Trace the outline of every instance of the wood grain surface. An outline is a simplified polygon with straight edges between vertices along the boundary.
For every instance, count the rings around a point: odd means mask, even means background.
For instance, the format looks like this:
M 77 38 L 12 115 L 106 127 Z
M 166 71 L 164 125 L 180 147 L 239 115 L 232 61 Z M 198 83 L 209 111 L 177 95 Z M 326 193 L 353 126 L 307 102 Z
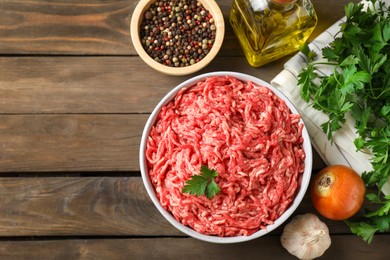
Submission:
M 34 0 L 28 1 L 18 0 L 0 1 L 0 27 L 1 49 L 0 53 L 5 54 L 108 54 L 113 55 L 134 53 L 129 43 L 129 17 L 137 1 L 117 1 L 113 0 L 109 1 L 79 1 L 75 0 L 67 1 L 48 1 Z
M 279 236 L 267 236 L 245 243 L 224 245 L 207 243 L 190 238 L 153 238 L 149 239 L 147 244 L 143 238 L 127 239 L 120 238 L 116 239 L 83 239 L 67 240 L 63 239 L 49 240 L 37 240 L 8 242 L 0 241 L 0 258 L 5 259 L 112 259 L 192 259 L 199 260 L 203 259 L 228 260 L 242 259 L 242 260 L 265 259 L 282 260 L 297 258 L 289 254 L 281 245 Z M 359 238 L 346 235 L 332 236 L 332 245 L 320 259 L 331 259 L 354 260 L 358 259 L 383 260 L 388 259 L 388 251 L 378 251 L 378 248 L 388 248 L 390 245 L 390 240 L 384 236 L 378 236 L 371 246 L 367 247 Z
M 180 83 L 195 75 L 190 75 L 177 77 L 160 74 L 147 67 L 139 57 L 88 57 L 72 56 L 50 57 L 46 56 L 20 57 L 0 57 L 0 113 L 14 114 L 69 113 L 105 113 L 109 114 L 138 113 L 150 113 L 160 100 L 172 89 Z M 260 71 L 247 65 L 246 60 L 229 57 L 222 57 L 217 59 L 198 74 L 219 70 L 241 72 L 257 76 L 268 82 L 280 72 L 273 66 L 264 67 Z M 276 63 L 282 66 L 282 60 Z
M 0 115 L 0 172 L 37 172 L 90 171 L 139 171 L 138 153 L 142 130 L 146 121 L 146 115 L 122 114 L 107 115 L 103 114 L 62 114 L 52 115 L 41 114 L 23 115 Z
M 35 236 L 91 236 L 95 235 L 114 236 L 174 236 L 183 235 L 167 222 L 160 214 L 154 206 L 146 193 L 140 177 L 85 177 L 81 178 L 75 177 L 56 177 L 50 178 L 38 177 L 30 178 L 0 178 L 0 206 L 3 210 L 0 214 L 0 237 Z
M 265 237 L 248 242 L 232 245 L 211 244 L 189 238 L 177 230 L 163 218 L 149 199 L 140 177 L 138 157 L 140 139 L 145 122 L 155 106 L 164 95 L 178 84 L 194 75 L 177 77 L 164 75 L 153 71 L 137 56 L 131 43 L 129 29 L 131 16 L 138 0 L 27 0 L 0 0 L 0 259 L 250 259 L 295 259 L 283 249 L 279 241 L 283 226 L 275 230 Z M 226 29 L 224 43 L 216 59 L 198 74 L 219 70 L 242 72 L 256 76 L 268 82 L 281 71 L 289 56 L 260 68 L 251 68 L 246 61 L 228 20 L 232 0 L 217 0 L 225 17 Z M 390 245 L 389 233 L 376 236 L 372 244 L 368 245 L 351 233 L 343 222 L 322 219 L 328 226 L 332 235 L 332 245 L 322 259 L 387 259 Z M 343 7 L 348 0 L 312 0 L 318 15 L 319 22 L 311 40 L 343 16 Z M 295 215 L 315 211 L 307 194 Z M 326 165 L 315 151 L 313 175 Z
M 56 237 L 65 236 L 77 237 L 82 236 L 122 236 L 131 237 L 146 236 L 155 237 L 164 236 L 186 236 L 178 231 L 162 217 L 150 200 L 142 183 L 141 177 L 115 177 L 110 176 L 102 177 L 38 177 L 25 178 L 0 178 L 0 208 L 4 210 L 0 214 L 0 237 L 24 237 L 35 236 L 39 237 L 52 236 Z M 332 234 L 348 233 L 348 227 L 341 221 L 329 221 L 323 218 L 322 219 L 328 225 Z M 301 206 L 297 209 L 296 214 L 303 214 L 309 212 L 316 213 L 308 196 L 306 196 Z M 282 227 L 273 231 L 270 235 L 281 235 Z

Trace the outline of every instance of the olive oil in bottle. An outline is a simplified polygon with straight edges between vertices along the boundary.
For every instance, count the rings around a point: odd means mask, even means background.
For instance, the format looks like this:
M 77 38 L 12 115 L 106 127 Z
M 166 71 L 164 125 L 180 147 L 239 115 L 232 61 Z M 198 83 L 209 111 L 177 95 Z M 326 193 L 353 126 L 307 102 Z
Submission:
M 230 18 L 230 22 L 250 65 L 254 67 L 258 67 L 299 50 L 300 46 L 304 44 L 314 29 L 317 23 L 317 17 L 312 4 L 309 0 L 233 0 Z

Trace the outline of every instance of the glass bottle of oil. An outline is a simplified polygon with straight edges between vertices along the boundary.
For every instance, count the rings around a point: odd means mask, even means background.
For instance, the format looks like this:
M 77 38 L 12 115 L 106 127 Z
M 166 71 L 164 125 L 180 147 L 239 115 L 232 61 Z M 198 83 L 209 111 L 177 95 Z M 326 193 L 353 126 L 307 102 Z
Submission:
M 314 29 L 317 23 L 317 17 L 312 4 L 309 0 L 233 0 L 230 18 L 230 22 L 250 65 L 254 67 L 258 67 L 292 53 L 296 51 L 303 45 Z

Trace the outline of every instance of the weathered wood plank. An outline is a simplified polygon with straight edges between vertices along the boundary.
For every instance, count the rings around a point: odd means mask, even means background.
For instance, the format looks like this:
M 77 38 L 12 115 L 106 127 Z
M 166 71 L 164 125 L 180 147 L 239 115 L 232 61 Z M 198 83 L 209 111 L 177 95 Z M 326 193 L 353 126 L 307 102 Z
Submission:
M 151 69 L 137 57 L 0 57 L 0 113 L 12 114 L 25 113 L 150 113 L 156 104 L 175 86 L 194 75 L 178 77 L 164 75 Z M 243 72 L 259 77 L 268 82 L 278 74 L 283 63 L 279 62 L 280 66 L 266 66 L 260 69 L 251 68 L 243 58 L 222 57 L 209 64 L 211 65 L 198 73 L 203 73 L 219 70 Z
M 129 25 L 133 11 L 138 1 L 134 0 L 113 0 L 105 1 L 95 0 L 86 2 L 74 1 L 48 1 L 34 0 L 30 1 L 16 0 L 2 0 L 0 4 L 0 54 L 74 54 L 105 55 L 109 54 L 122 55 L 135 55 L 129 33 Z M 343 16 L 343 7 L 347 1 L 328 0 L 330 1 L 312 0 L 321 22 L 313 33 L 313 38 Z M 232 0 L 217 0 L 225 18 L 226 28 L 226 37 L 221 51 L 222 55 L 243 55 L 229 23 L 229 14 L 231 7 Z M 333 8 L 324 8 L 331 5 Z M 360 0 L 354 0 L 351 2 L 357 2 Z
M 139 171 L 139 146 L 143 128 L 149 115 L 137 114 L 69 114 L 14 115 L 0 115 L 0 172 L 35 172 L 39 171 L 47 172 L 82 171 Z M 324 165 L 323 161 L 315 153 L 314 164 L 315 169 L 321 169 Z
M 2 210 L 0 214 L 0 237 L 59 236 L 93 236 L 97 235 L 114 236 L 185 236 L 166 221 L 153 205 L 147 194 L 140 177 L 54 177 L 8 178 L 2 177 L 0 181 L 0 206 Z M 350 233 L 344 222 L 329 221 L 322 219 L 327 223 L 332 234 Z M 295 214 L 302 214 L 315 211 L 307 195 Z M 283 229 L 279 228 L 270 233 L 274 235 L 279 235 Z
M 146 236 L 155 235 L 182 235 L 179 231 L 175 230 L 168 222 L 163 219 L 148 197 L 140 177 L 103 177 L 99 178 L 87 177 L 82 178 L 72 177 L 50 178 L 41 177 L 37 178 L 0 178 L 0 206 L 2 210 L 0 214 L 0 237 L 15 236 L 61 236 L 68 235 L 77 236 L 106 235 Z
M 278 236 L 268 236 L 248 242 L 237 244 L 224 245 L 207 243 L 188 238 L 120 239 L 79 239 L 71 240 L 67 239 L 61 240 L 5 241 L 0 241 L 0 259 L 58 259 L 213 259 L 217 260 L 222 259 L 226 260 L 231 259 L 270 259 L 271 257 L 276 260 L 297 259 L 288 253 L 281 245 Z M 379 260 L 388 259 L 388 248 L 390 245 L 390 240 L 388 236 L 380 236 L 376 237 L 372 244 L 368 245 L 358 238 L 350 235 L 332 236 L 332 244 L 330 247 L 320 259 L 366 260 Z
M 5 0 L 0 2 L 0 53 L 5 54 L 54 54 L 58 53 L 75 54 L 129 54 L 134 52 L 130 42 L 129 31 L 130 14 L 134 8 L 137 1 L 102 1 L 96 0 L 84 2 L 76 1 L 42 1 L 38 0 L 26 1 Z
M 141 135 L 147 116 L 143 115 L 90 115 L 72 115 L 58 114 L 56 115 L 0 115 L 0 172 L 21 172 L 52 171 L 56 172 L 71 171 L 130 171 L 139 170 L 138 154 Z

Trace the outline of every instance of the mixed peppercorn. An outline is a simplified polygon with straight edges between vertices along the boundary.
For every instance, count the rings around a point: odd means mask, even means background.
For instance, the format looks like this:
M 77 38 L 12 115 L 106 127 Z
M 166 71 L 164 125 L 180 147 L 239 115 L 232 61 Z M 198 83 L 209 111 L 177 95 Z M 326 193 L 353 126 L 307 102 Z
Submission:
M 144 14 L 140 30 L 141 44 L 150 57 L 161 64 L 173 67 L 183 67 L 195 64 L 201 60 L 208 54 L 214 43 L 216 34 L 216 27 L 212 16 L 209 11 L 205 9 L 201 3 L 196 0 L 156 0 Z

